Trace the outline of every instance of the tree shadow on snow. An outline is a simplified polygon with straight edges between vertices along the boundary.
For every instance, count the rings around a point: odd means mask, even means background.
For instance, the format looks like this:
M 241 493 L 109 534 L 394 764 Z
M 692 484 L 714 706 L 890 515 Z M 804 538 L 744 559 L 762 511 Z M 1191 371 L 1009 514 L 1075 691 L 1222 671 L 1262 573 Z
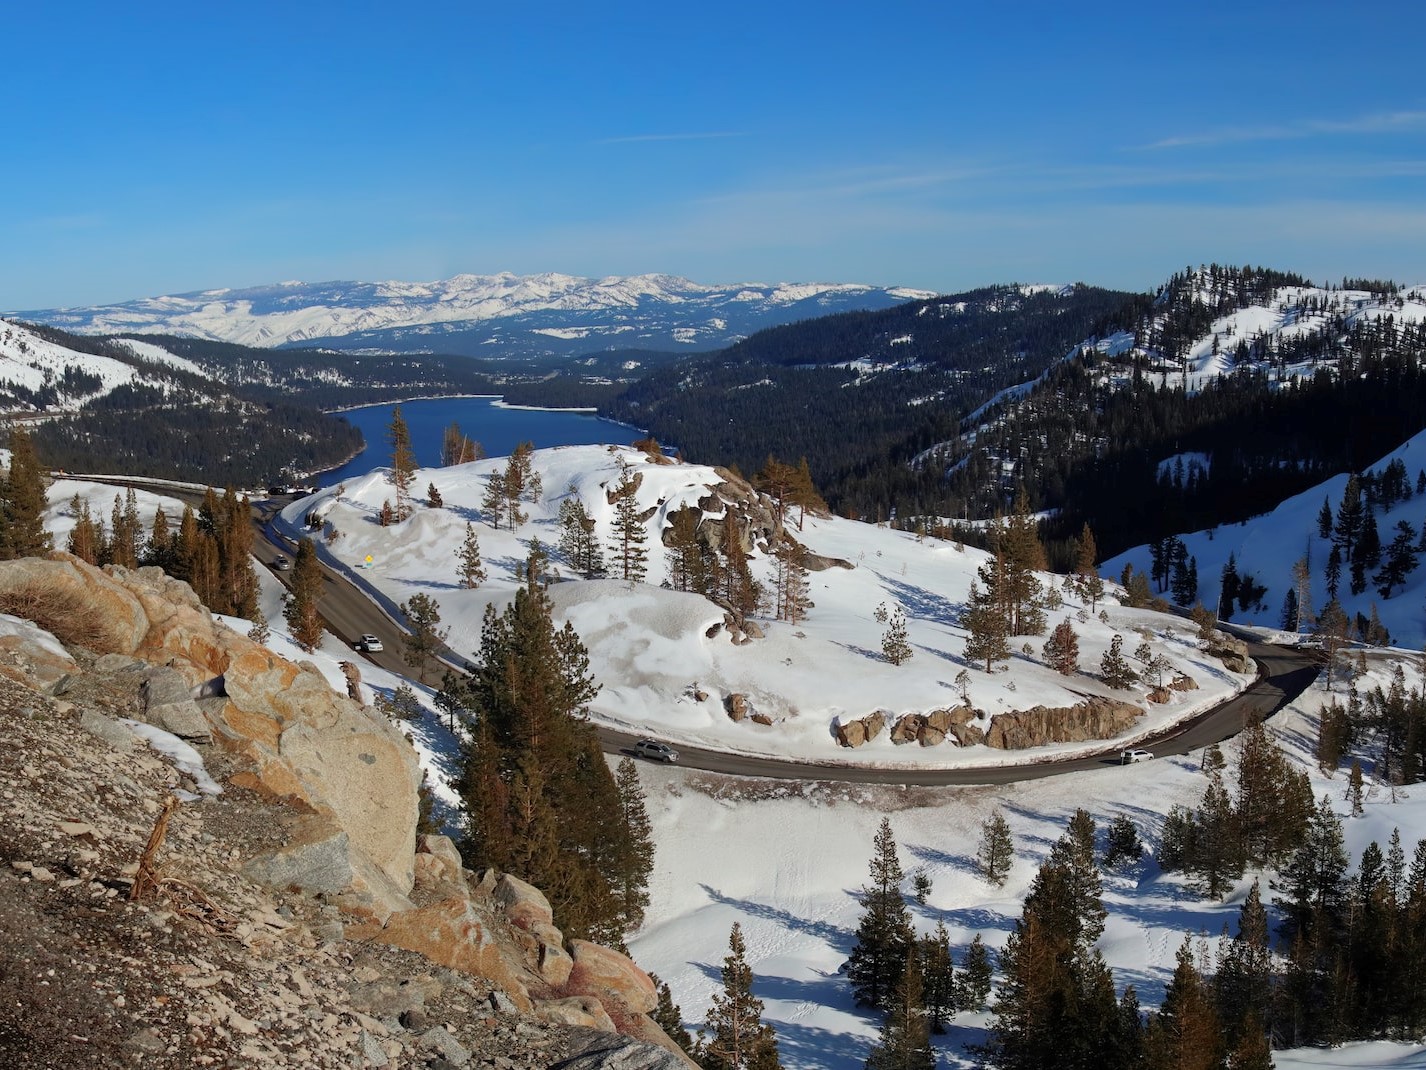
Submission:
M 817 938 L 839 948 L 850 948 L 854 941 L 854 932 L 829 923 L 801 918 L 787 911 L 760 903 L 724 895 L 708 885 L 700 884 L 703 890 L 714 902 L 733 906 L 752 916 L 775 922 L 795 931 Z
M 965 610 L 964 602 L 955 602 L 925 588 L 914 586 L 882 573 L 877 574 L 896 596 L 908 616 L 916 619 L 929 620 L 948 625 L 955 625 L 961 618 Z

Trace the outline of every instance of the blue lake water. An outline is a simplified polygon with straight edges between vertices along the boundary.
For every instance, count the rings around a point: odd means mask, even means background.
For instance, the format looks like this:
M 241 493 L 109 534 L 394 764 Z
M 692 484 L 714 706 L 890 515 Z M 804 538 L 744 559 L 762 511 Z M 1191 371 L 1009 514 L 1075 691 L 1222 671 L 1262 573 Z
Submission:
M 591 414 L 565 410 L 544 410 L 499 407 L 494 397 L 464 397 L 400 402 L 401 413 L 408 427 L 419 466 L 438 467 L 445 428 L 455 422 L 464 434 L 480 443 L 488 456 L 508 456 L 521 442 L 532 441 L 537 449 L 562 445 L 627 444 L 642 435 L 635 429 Z M 326 487 L 390 464 L 390 448 L 387 438 L 395 404 L 383 404 L 350 410 L 341 414 L 362 432 L 367 448 L 351 461 L 316 477 L 319 486 Z

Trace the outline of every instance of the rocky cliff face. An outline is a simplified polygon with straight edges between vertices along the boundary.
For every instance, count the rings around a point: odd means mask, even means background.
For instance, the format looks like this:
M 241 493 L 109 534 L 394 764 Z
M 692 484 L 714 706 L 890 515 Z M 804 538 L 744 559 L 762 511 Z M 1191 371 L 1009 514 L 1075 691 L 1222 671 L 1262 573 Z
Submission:
M 617 952 L 562 937 L 540 892 L 506 874 L 467 872 L 449 839 L 415 836 L 419 771 L 408 743 L 381 715 L 333 692 L 313 666 L 293 665 L 214 621 L 186 588 L 154 570 L 96 570 L 64 555 L 0 564 L 0 603 L 45 624 L 68 644 L 15 617 L 0 617 L 0 1050 L 7 1065 L 58 1067 L 258 1065 L 266 1067 L 462 1066 L 478 1056 L 501 1067 L 689 1065 L 647 1015 L 655 1004 L 648 976 Z M 186 736 L 203 764 L 176 767 L 140 741 L 149 723 L 174 747 Z

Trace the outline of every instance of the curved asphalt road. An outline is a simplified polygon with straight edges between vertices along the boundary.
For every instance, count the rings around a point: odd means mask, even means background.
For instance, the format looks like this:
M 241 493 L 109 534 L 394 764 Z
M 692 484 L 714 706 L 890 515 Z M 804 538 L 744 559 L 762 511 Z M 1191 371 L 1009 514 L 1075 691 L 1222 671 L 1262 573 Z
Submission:
M 1005 784 L 1118 765 L 1119 744 L 1108 744 L 1096 754 L 1087 757 L 978 768 L 880 768 L 837 763 L 800 762 L 711 751 L 677 743 L 682 767 L 739 776 L 918 786 Z M 1267 644 L 1247 638 L 1249 652 L 1259 666 L 1259 678 L 1241 694 L 1159 735 L 1136 741 L 1135 746 L 1153 750 L 1156 755 L 1183 754 L 1230 738 L 1256 719 L 1272 716 L 1312 684 L 1320 669 L 1317 652 Z M 384 651 L 363 656 L 397 675 L 412 676 L 412 670 L 401 657 L 403 630 L 343 576 L 324 568 L 325 591 L 319 608 L 330 632 L 350 646 L 360 634 L 372 633 L 383 641 Z M 278 507 L 272 503 L 255 503 L 256 557 L 270 568 L 280 553 L 291 559 L 292 547 L 267 524 Z M 605 752 L 633 755 L 633 745 L 641 736 L 599 726 L 598 731 Z M 425 682 L 436 682 L 443 670 L 432 665 Z M 186 496 L 169 486 L 154 488 L 177 497 Z M 291 572 L 274 570 L 274 575 L 286 583 Z M 115 483 L 144 482 L 113 479 Z

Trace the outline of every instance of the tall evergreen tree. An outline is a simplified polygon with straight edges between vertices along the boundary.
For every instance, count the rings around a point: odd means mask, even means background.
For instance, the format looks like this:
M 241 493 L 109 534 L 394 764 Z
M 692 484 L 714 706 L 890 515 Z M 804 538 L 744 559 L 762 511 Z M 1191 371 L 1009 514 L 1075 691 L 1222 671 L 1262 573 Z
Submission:
M 646 573 L 648 551 L 646 546 L 647 531 L 638 506 L 637 493 L 640 483 L 629 463 L 621 458 L 619 478 L 612 491 L 614 509 L 613 528 L 610 549 L 614 570 L 618 577 L 630 583 L 642 582 Z
M 558 514 L 561 533 L 559 544 L 560 551 L 569 565 L 585 579 L 591 579 L 603 574 L 605 566 L 600 542 L 595 532 L 596 523 L 588 514 L 575 486 L 571 484 L 567 489 Z
M 477 534 L 472 523 L 468 521 L 466 525 L 466 533 L 457 555 L 461 585 L 467 589 L 475 589 L 485 582 L 487 575 L 483 565 Z
M 92 565 L 97 564 L 102 536 L 92 517 L 88 502 L 81 499 L 77 492 L 70 502 L 70 510 L 75 519 L 74 525 L 68 537 L 66 548 L 69 553 Z
M 857 941 L 852 950 L 847 967 L 847 975 L 858 1003 L 874 1007 L 886 1007 L 914 940 L 909 912 L 901 890 L 903 876 L 889 819 L 883 817 L 874 841 L 874 853 L 870 863 L 870 882 L 862 888 L 863 915 L 857 929 Z
M 923 1000 L 927 1022 L 934 1033 L 943 1033 L 950 1018 L 957 1010 L 959 981 L 955 973 L 949 942 L 949 936 L 943 921 L 939 921 L 933 934 L 920 939 L 920 965 L 923 984 Z
M 9 434 L 10 463 L 0 483 L 0 559 L 12 559 L 43 554 L 52 548 L 52 538 L 43 526 L 46 497 L 44 476 L 28 432 L 22 426 L 14 426 Z
M 399 523 L 412 514 L 412 491 L 417 463 L 410 436 L 409 429 L 398 405 L 393 408 L 392 420 L 387 427 L 387 440 L 391 449 L 390 480 L 396 491 L 395 517 Z
M 441 466 L 448 466 L 469 463 L 484 457 L 484 451 L 480 444 L 463 433 L 457 423 L 453 422 L 444 430 L 441 454 Z
M 908 955 L 900 978 L 891 997 L 877 1043 L 872 1049 L 866 1062 L 866 1070 L 934 1070 L 936 1060 L 924 1005 L 923 984 L 920 965 L 915 955 Z
M 1178 952 L 1175 972 L 1166 990 L 1163 1003 L 1150 1022 L 1145 1041 L 1149 1068 L 1167 1070 L 1225 1070 L 1226 1058 L 1222 1027 L 1208 987 L 1194 960 L 1191 938 L 1186 936 Z
M 1008 624 L 1004 614 L 991 595 L 983 594 L 974 581 L 970 589 L 967 607 L 962 617 L 961 625 L 968 631 L 964 654 L 967 661 L 973 663 L 984 661 L 986 673 L 991 673 L 995 662 L 1009 659 Z
M 323 580 L 315 546 L 310 539 L 298 539 L 292 572 L 288 600 L 283 613 L 293 640 L 303 650 L 310 653 L 318 646 L 325 631 L 318 607 L 323 591 Z M 203 540 L 197 546 L 213 546 L 211 540 Z M 185 519 L 192 515 L 186 512 Z
M 429 660 L 439 653 L 449 633 L 449 628 L 442 629 L 439 605 L 431 596 L 423 592 L 418 592 L 398 607 L 406 620 L 408 631 L 403 636 L 403 644 L 407 660 L 416 668 L 420 679 L 424 683 Z
M 705 1070 L 781 1070 L 775 1033 L 771 1025 L 762 1021 L 763 1002 L 752 995 L 753 972 L 746 962 L 746 949 L 739 924 L 735 922 L 730 932 L 729 943 L 730 953 L 724 960 L 722 971 L 722 990 L 713 997 L 706 1026 L 700 1037 L 701 1062 Z
M 590 675 L 588 653 L 570 625 L 554 628 L 549 598 L 539 581 L 540 568 L 526 568 L 526 581 L 503 612 L 487 608 L 478 658 L 465 688 L 476 724 L 473 738 L 464 751 L 459 789 L 468 819 L 468 834 L 462 849 L 473 866 L 494 865 L 539 886 L 550 899 L 559 927 L 568 935 L 617 943 L 623 934 L 618 886 L 628 843 L 618 788 L 601 754 L 597 735 L 587 721 L 587 705 L 599 689 Z
M 1043 653 L 1047 664 L 1062 675 L 1069 676 L 1077 672 L 1079 654 L 1078 637 L 1068 619 L 1064 619 L 1054 628 L 1043 646 Z
M 622 853 L 617 872 L 618 880 L 614 890 L 620 906 L 621 922 L 625 931 L 632 931 L 642 924 L 645 910 L 649 904 L 648 881 L 653 869 L 654 849 L 653 834 L 636 765 L 630 757 L 623 757 L 618 765 L 616 779 L 624 829 L 628 831 L 620 845 Z
M 1004 885 L 1014 858 L 1013 842 L 1010 827 L 998 808 L 986 818 L 981 827 L 981 834 L 977 854 L 977 862 L 980 873 L 989 882 L 998 886 Z
M 1103 931 L 1105 914 L 1100 898 L 1100 886 L 1092 855 L 1085 861 L 1085 822 L 1062 837 L 1040 868 L 1025 901 L 1023 913 L 1000 956 L 1003 981 L 997 995 L 989 1038 L 982 1052 L 987 1063 L 999 1070 L 1029 1070 L 1046 1067 L 1090 1068 L 1111 1065 L 1105 1053 L 1129 1051 L 1137 1044 L 1137 1020 L 1130 1024 L 1116 1000 L 1111 976 L 1094 944 Z

